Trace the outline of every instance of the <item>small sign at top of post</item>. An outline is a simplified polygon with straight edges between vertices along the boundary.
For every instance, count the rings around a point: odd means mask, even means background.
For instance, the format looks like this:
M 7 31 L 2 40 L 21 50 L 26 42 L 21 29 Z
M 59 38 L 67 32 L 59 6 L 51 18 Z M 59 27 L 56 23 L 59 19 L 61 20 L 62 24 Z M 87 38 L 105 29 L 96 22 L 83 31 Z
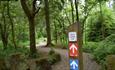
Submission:
M 69 32 L 68 35 L 69 33 L 68 37 L 69 35 L 69 41 L 74 42 L 72 41 L 77 41 L 77 36 L 76 32 Z

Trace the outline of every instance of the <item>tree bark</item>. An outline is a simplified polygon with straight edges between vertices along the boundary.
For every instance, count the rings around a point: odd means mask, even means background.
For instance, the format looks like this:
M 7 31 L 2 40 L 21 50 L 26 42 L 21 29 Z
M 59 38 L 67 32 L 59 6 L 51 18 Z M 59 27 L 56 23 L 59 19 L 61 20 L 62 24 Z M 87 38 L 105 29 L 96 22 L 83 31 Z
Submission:
M 71 4 L 71 6 L 72 12 L 71 10 L 72 18 L 72 23 L 74 23 L 74 11 L 73 2 L 74 1 L 70 0 Z
M 48 0 L 44 0 L 45 4 L 45 13 L 46 25 L 47 37 L 47 47 L 51 46 L 51 33 L 50 23 L 49 19 L 50 21 L 49 12 L 49 5 Z
M 30 51 L 31 55 L 35 53 L 36 53 L 36 49 L 35 36 L 35 28 L 34 19 L 34 15 L 32 18 L 32 11 L 30 11 L 26 3 L 26 0 L 19 0 L 21 1 L 21 5 L 24 11 L 24 12 L 28 18 L 29 24 L 29 31 L 30 45 Z
M 24 11 L 24 12 L 28 18 L 29 24 L 29 33 L 30 37 L 29 35 L 30 39 L 30 49 L 31 55 L 37 52 L 36 48 L 36 44 L 35 33 L 35 22 L 34 21 L 36 20 L 34 20 L 37 13 L 39 12 L 40 8 L 39 6 L 38 9 L 35 8 L 36 0 L 33 0 L 32 3 L 32 9 L 30 10 L 26 3 L 27 0 L 19 0 L 21 1 L 21 5 Z
M 3 20 L 3 24 L 0 23 L 0 29 L 2 41 L 4 50 L 7 48 L 8 40 L 8 33 L 7 28 L 8 24 L 6 24 L 6 20 L 4 12 L 5 12 L 5 5 L 3 8 L 2 16 Z
M 102 39 L 106 38 L 105 37 L 105 33 L 103 21 L 103 15 L 102 8 L 102 4 L 103 3 L 99 2 L 100 11 L 101 23 L 102 28 L 101 29 L 102 35 Z
M 57 44 L 58 37 L 57 32 L 57 26 L 55 20 L 54 22 L 54 26 L 55 30 L 54 31 L 55 43 Z
M 78 7 L 78 2 L 79 1 L 75 0 L 75 4 L 76 12 L 76 19 L 79 23 L 79 18 Z
M 29 29 L 30 41 L 30 48 L 31 54 L 37 53 L 36 52 L 36 46 L 35 33 L 35 27 L 34 18 L 30 18 L 29 21 Z

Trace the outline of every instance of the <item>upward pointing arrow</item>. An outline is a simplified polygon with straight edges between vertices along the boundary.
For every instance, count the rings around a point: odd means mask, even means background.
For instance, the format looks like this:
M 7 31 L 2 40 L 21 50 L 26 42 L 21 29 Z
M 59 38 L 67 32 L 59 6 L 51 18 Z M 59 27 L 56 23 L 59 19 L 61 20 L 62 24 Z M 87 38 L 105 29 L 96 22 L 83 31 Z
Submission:
M 73 54 L 75 51 L 76 49 L 77 51 L 77 48 L 73 43 L 70 47 L 70 51 L 72 49 Z
M 77 66 L 78 68 L 78 66 L 74 60 L 70 65 L 71 65 L 73 69 L 76 69 Z

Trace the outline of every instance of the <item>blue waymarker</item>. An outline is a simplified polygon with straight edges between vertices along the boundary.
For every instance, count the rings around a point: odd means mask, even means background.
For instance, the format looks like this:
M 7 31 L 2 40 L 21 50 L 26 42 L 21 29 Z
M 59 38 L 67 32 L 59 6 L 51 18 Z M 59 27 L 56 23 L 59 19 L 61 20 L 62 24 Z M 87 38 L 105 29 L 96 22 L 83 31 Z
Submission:
M 78 59 L 70 59 L 70 70 L 79 70 L 78 65 L 78 61 L 79 63 Z

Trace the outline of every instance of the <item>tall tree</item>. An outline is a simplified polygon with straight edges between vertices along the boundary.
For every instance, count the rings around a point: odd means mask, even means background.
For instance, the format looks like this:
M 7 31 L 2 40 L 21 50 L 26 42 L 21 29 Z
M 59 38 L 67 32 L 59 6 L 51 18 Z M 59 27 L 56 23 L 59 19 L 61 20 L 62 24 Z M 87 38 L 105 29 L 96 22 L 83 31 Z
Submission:
M 98 0 L 99 4 L 100 11 L 100 15 L 101 19 L 100 17 L 101 22 L 101 26 L 102 26 L 101 30 L 102 34 L 102 39 L 106 38 L 105 37 L 105 34 L 104 23 L 103 24 L 104 20 L 103 15 L 102 6 L 103 2 L 109 1 L 107 0 Z
M 45 13 L 46 25 L 47 37 L 47 45 L 48 47 L 51 46 L 51 32 L 50 23 L 49 18 L 50 20 L 49 13 L 49 4 L 48 0 L 44 0 L 45 4 Z
M 72 23 L 74 23 L 74 11 L 73 0 L 70 0 L 71 4 L 71 6 L 72 12 L 71 10 L 72 18 Z
M 29 28 L 30 42 L 30 50 L 31 54 L 32 54 L 36 53 L 36 46 L 35 33 L 35 22 L 34 21 L 36 20 L 34 20 L 37 13 L 39 12 L 40 8 L 39 6 L 38 8 L 38 4 L 36 7 L 36 1 L 38 0 L 32 0 L 32 8 L 30 7 L 28 7 L 27 2 L 27 0 L 19 0 L 21 1 L 21 5 L 24 11 L 24 12 L 26 15 L 28 19 L 29 23 Z
M 8 41 L 9 31 L 8 33 L 9 28 L 9 24 L 7 23 L 6 22 L 6 16 L 5 15 L 6 11 L 5 13 L 6 4 L 2 3 L 4 4 L 1 4 L 2 8 L 1 11 L 2 9 L 2 15 L 1 19 L 2 17 L 0 24 L 0 31 L 1 37 L 3 44 L 3 48 L 6 49 L 7 47 Z M 3 24 L 2 22 L 3 20 Z M 3 6 L 2 7 L 2 5 L 3 5 Z
M 76 12 L 76 19 L 78 23 L 79 21 L 79 14 L 78 11 L 79 13 L 78 8 L 78 2 L 79 1 L 75 0 L 75 4 Z
M 9 21 L 11 25 L 12 37 L 12 41 L 14 45 L 15 49 L 17 47 L 16 42 L 15 36 L 14 25 L 13 20 L 11 16 L 10 11 L 9 0 L 7 3 L 7 12 L 9 20 Z

